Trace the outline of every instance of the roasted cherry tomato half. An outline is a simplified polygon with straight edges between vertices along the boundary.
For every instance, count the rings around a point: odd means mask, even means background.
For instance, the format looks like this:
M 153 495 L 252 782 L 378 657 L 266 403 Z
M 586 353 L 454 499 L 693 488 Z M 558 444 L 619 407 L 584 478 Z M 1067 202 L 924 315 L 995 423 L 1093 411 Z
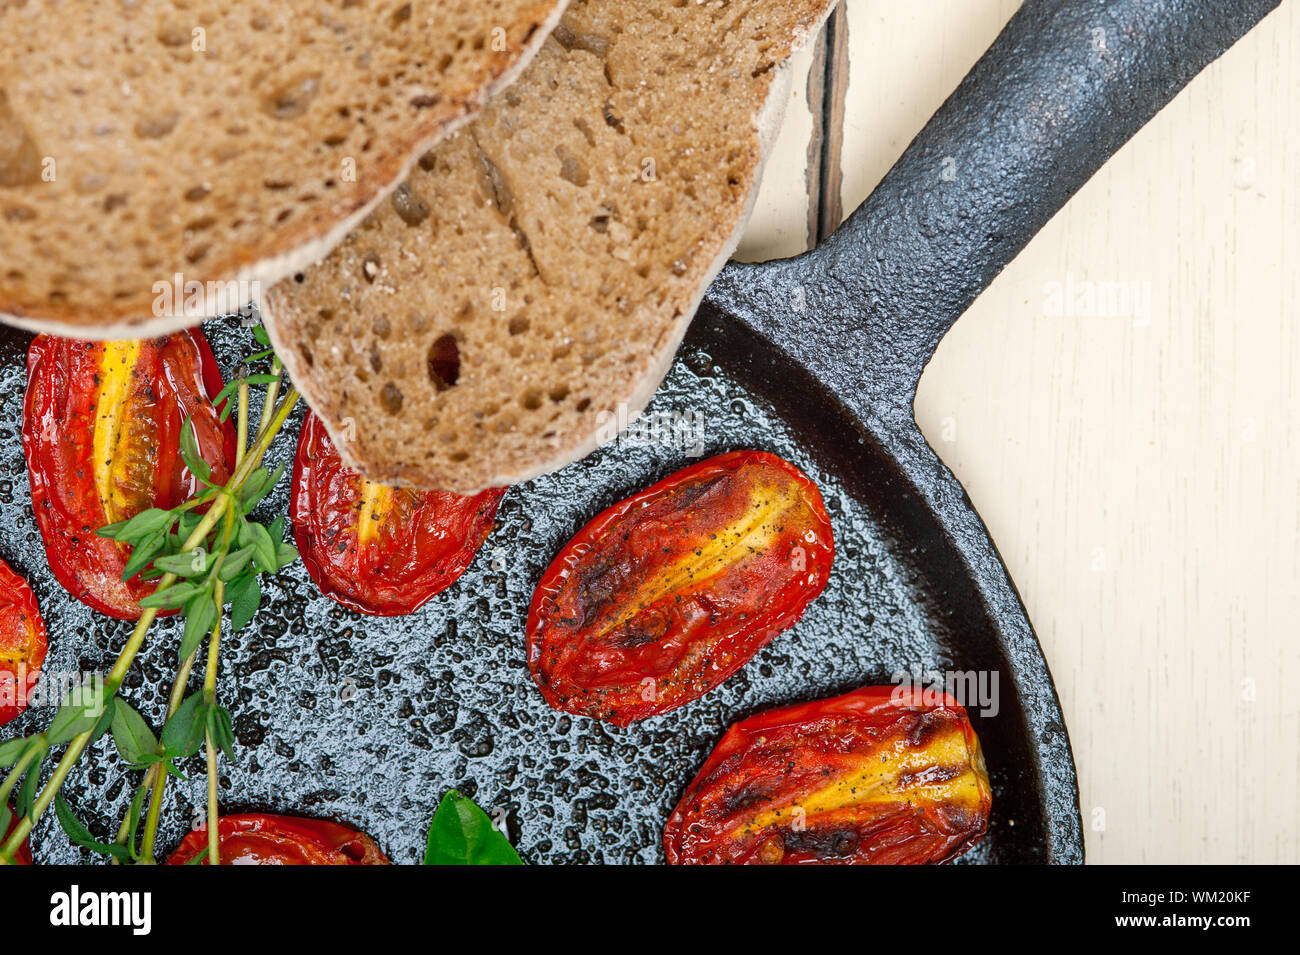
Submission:
M 444 491 L 421 491 L 378 484 L 365 479 L 344 464 L 323 423 L 309 412 L 302 426 L 294 468 L 291 513 L 295 541 L 308 572 L 323 593 L 350 608 L 369 615 L 390 616 L 410 614 L 453 583 L 463 574 L 491 529 L 504 489 L 490 489 L 469 497 Z
M 243 814 L 219 817 L 219 865 L 389 865 L 389 861 L 369 836 L 335 822 L 269 814 Z M 205 827 L 187 833 L 177 849 L 167 860 L 166 865 L 184 865 L 201 853 L 209 846 Z M 206 856 L 199 864 L 210 865 Z
M 528 663 L 535 681 L 552 707 L 622 725 L 677 708 L 719 686 L 777 634 L 793 625 L 826 584 L 834 555 L 831 526 L 817 487 L 794 465 L 763 451 L 735 451 L 690 466 L 598 515 L 569 542 L 546 570 L 533 597 L 527 624 Z
M 35 513 L 53 573 L 64 587 L 86 605 L 116 618 L 136 619 L 141 613 L 138 601 L 155 588 L 137 575 L 125 583 L 120 578 L 130 554 L 130 547 L 96 535 L 97 528 L 125 520 L 150 507 L 170 509 L 193 495 L 201 486 L 182 461 L 179 442 L 183 427 L 191 428 L 200 454 L 211 466 L 213 483 L 225 483 L 235 455 L 235 430 L 229 422 L 221 422 L 211 400 L 222 388 L 221 376 L 207 342 L 198 329 L 163 338 L 112 342 L 94 342 L 40 335 L 32 342 L 28 355 L 28 382 L 24 410 L 23 439 Z
M 36 685 L 47 650 L 46 630 L 33 593 L 27 581 L 11 570 L 4 561 L 0 559 L 0 726 L 12 721 L 26 708 L 28 695 Z
M 13 862 L 18 865 L 33 865 L 30 847 L 30 840 L 25 840 L 14 855 Z M 0 844 L 6 842 L 9 836 L 18 825 L 18 818 L 12 814 L 12 807 L 9 822 L 0 840 Z
M 992 796 L 979 743 L 964 709 L 949 696 L 911 687 L 868 687 L 834 698 L 767 711 L 730 727 L 668 820 L 664 838 L 668 861 L 673 864 L 921 864 L 947 862 L 977 843 L 987 829 Z

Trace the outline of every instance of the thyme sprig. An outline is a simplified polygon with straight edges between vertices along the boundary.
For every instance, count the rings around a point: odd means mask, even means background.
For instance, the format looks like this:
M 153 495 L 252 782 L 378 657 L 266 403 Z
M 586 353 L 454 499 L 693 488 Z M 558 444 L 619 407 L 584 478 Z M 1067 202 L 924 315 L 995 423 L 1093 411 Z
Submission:
M 261 462 L 299 398 L 292 387 L 280 398 L 284 372 L 261 325 L 252 332 L 263 349 L 249 356 L 215 399 L 223 421 L 236 411 L 236 458 L 232 474 L 223 485 L 213 482 L 211 464 L 202 457 L 188 421 L 181 430 L 180 455 L 202 487 L 194 496 L 172 509 L 149 508 L 124 521 L 101 528 L 98 534 L 132 547 L 121 578 L 157 579 L 155 591 L 139 602 L 144 611 L 101 686 L 89 681 L 68 693 L 46 731 L 0 743 L 0 770 L 9 770 L 0 785 L 0 834 L 10 825 L 9 798 L 16 792 L 17 825 L 0 847 L 0 864 L 9 864 L 37 821 L 53 805 L 60 824 L 72 842 L 109 857 L 115 863 L 154 864 L 154 848 L 167 778 L 182 775 L 177 763 L 206 748 L 208 860 L 218 863 L 217 806 L 218 754 L 231 758 L 235 741 L 230 713 L 217 702 L 216 683 L 224 611 L 228 613 L 230 632 L 242 630 L 254 618 L 262 599 L 259 574 L 275 574 L 296 560 L 299 552 L 284 540 L 285 521 L 282 515 L 266 526 L 250 514 L 278 483 L 285 468 L 268 469 Z M 144 772 L 112 844 L 97 842 L 60 793 L 67 777 L 89 746 L 108 733 L 129 771 Z M 181 661 L 169 696 L 165 723 L 157 735 L 142 715 L 117 694 L 159 611 L 175 610 L 184 622 L 178 655 Z M 186 694 L 189 677 L 205 635 L 209 640 L 202 689 Z M 249 445 L 250 389 L 254 385 L 266 385 L 261 419 Z M 39 785 L 46 760 L 59 747 L 65 748 L 44 786 Z M 246 373 L 244 366 L 270 358 L 270 373 Z

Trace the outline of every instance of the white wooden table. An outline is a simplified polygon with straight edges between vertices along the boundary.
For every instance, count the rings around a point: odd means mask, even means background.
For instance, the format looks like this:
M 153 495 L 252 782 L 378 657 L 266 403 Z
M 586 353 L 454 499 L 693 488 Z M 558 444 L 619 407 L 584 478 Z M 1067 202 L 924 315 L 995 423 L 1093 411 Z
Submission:
M 1300 862 L 1300 309 L 1300 7 L 1287 3 L 1198 78 L 1087 184 L 973 306 L 944 341 L 921 383 L 915 410 L 925 435 L 967 488 L 1019 587 L 1058 684 L 1078 766 L 1090 862 Z M 738 256 L 758 260 L 800 251 L 817 225 L 858 206 L 1019 6 L 1012 0 L 846 0 L 822 49 L 802 54 L 784 130 Z M 809 200 L 809 142 L 820 142 L 824 130 L 831 144 L 827 194 Z M 822 101 L 823 56 L 830 57 L 843 125 L 807 105 Z M 1089 306 L 1088 291 L 1111 292 Z

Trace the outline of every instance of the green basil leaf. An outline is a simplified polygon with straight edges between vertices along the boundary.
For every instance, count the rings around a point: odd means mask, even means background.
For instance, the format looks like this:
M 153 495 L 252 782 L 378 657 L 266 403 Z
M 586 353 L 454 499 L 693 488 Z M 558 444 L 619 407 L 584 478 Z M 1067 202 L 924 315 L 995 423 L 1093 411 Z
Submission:
M 212 593 L 205 590 L 195 595 L 185 606 L 185 625 L 179 653 L 182 660 L 188 659 L 197 649 L 202 640 L 212 629 L 217 620 L 217 610 Z
M 260 344 L 268 346 L 271 344 L 268 333 L 262 324 L 260 323 L 252 327 L 252 334 L 255 340 Z
M 121 756 L 130 764 L 134 766 L 143 765 L 149 756 L 157 757 L 158 741 L 150 726 L 136 710 L 120 698 L 115 705 L 111 728 L 114 742 Z
M 67 804 L 61 793 L 56 796 L 55 804 L 56 814 L 61 826 L 72 842 L 100 854 L 110 856 L 121 861 L 128 861 L 131 856 L 127 847 L 115 844 L 105 844 L 97 841 L 86 827 L 80 822 Z
M 56 713 L 46 734 L 49 745 L 53 746 L 68 742 L 80 734 L 97 729 L 101 720 L 106 714 L 111 722 L 112 717 L 111 704 L 112 698 L 104 699 L 103 682 L 92 677 L 70 691 Z
M 232 633 L 239 631 L 253 619 L 260 604 L 261 595 L 260 586 L 256 577 L 250 575 L 234 582 L 227 588 L 227 594 L 230 601 L 230 624 Z
M 435 813 L 429 830 L 424 865 L 523 865 L 522 861 L 507 839 L 493 824 L 490 818 L 472 801 L 451 789 L 444 797 Z
M 162 746 L 170 758 L 185 758 L 197 752 L 205 729 L 205 720 L 202 693 L 196 692 L 187 697 L 167 721 L 163 728 L 161 735 Z

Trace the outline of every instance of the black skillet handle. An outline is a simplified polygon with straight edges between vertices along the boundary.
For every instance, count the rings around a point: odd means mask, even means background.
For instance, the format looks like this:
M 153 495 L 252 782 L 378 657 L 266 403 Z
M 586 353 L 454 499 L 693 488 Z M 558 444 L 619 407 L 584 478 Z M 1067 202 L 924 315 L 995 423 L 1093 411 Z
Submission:
M 729 265 L 709 293 L 710 304 L 734 314 L 811 367 L 824 380 L 841 383 L 843 396 L 874 415 L 905 413 L 908 420 L 919 377 L 943 335 L 994 278 L 1100 166 L 1186 84 L 1279 3 L 1270 0 L 1027 0 L 966 78 L 923 129 L 873 193 L 821 247 L 802 257 L 755 266 Z

